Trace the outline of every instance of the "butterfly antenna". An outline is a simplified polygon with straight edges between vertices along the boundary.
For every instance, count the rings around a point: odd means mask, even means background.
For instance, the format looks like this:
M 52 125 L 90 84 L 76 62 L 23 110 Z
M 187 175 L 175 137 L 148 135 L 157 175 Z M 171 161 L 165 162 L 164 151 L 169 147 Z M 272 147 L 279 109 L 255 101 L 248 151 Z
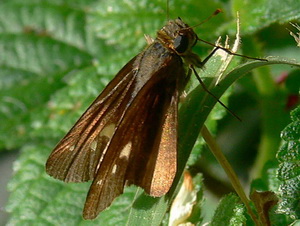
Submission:
M 240 54 L 233 52 L 229 49 L 218 45 L 216 45 L 212 43 L 199 38 L 198 36 L 197 39 L 197 40 L 212 46 L 218 49 L 221 49 L 231 55 L 237 56 L 249 59 L 257 60 L 261 61 L 265 61 L 268 62 L 268 60 L 266 59 L 254 57 L 252 57 Z
M 182 30 L 188 30 L 192 28 L 194 28 L 203 24 L 211 19 L 211 18 L 215 16 L 221 12 L 223 11 L 220 9 L 218 9 L 214 11 L 211 15 L 201 22 L 200 23 L 193 26 L 191 26 L 181 29 Z
M 222 12 L 222 10 L 220 9 L 216 9 L 211 15 L 201 22 L 200 23 L 193 26 L 188 27 L 190 28 L 194 28 L 199 26 L 205 23 L 215 16 Z
M 166 12 L 167 20 L 168 22 L 170 18 L 169 17 L 169 1 L 167 0 L 166 3 Z

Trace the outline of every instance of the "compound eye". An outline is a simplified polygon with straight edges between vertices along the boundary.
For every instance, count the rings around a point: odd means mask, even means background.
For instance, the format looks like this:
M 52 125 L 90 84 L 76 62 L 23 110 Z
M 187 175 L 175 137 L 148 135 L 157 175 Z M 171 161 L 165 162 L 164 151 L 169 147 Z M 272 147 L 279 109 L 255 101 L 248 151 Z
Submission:
M 181 35 L 177 36 L 174 40 L 174 44 L 175 50 L 179 53 L 183 53 L 187 50 L 189 42 L 188 37 L 185 35 Z

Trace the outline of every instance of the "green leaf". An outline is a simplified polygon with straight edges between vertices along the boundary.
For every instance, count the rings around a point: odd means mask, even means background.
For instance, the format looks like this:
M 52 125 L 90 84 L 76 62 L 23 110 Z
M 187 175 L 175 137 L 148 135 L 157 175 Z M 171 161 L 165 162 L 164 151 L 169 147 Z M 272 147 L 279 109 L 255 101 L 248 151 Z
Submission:
M 48 152 L 52 145 L 46 144 L 37 144 L 33 145 L 23 146 L 20 158 L 14 165 L 15 174 L 13 180 L 10 181 L 8 188 L 12 194 L 6 208 L 11 214 L 9 224 L 16 225 L 52 224 L 57 225 L 93 225 L 101 222 L 105 222 L 109 225 L 123 225 L 125 221 L 125 217 L 128 213 L 134 195 L 135 189 L 131 188 L 127 188 L 125 193 L 121 199 L 116 199 L 113 206 L 108 211 L 102 212 L 96 221 L 85 221 L 82 217 L 82 210 L 88 188 L 91 183 L 67 184 L 49 177 L 45 172 L 44 167 L 45 162 L 48 156 Z
M 70 17 L 75 13 L 70 9 L 64 8 L 65 21 L 62 15 L 58 16 L 61 12 L 63 8 L 50 5 L 38 4 L 16 4 L 12 2 L 6 4 L 2 3 L 0 10 L 1 20 L 0 47 L 1 51 L 0 64 L 1 69 L 0 76 L 0 99 L 1 101 L 0 116 L 2 120 L 1 130 L 6 132 L 0 134 L 0 147 L 5 147 L 8 149 L 12 149 L 31 139 L 29 135 L 32 128 L 32 121 L 30 121 L 30 114 L 37 109 L 45 108 L 52 93 L 64 86 L 62 79 L 65 73 L 76 68 L 80 68 L 91 63 L 93 57 L 86 51 L 82 50 L 80 43 L 76 38 L 75 31 L 80 30 L 83 26 L 74 27 L 64 32 L 70 32 L 74 37 L 73 42 L 69 41 L 67 35 L 63 34 L 59 37 L 56 29 L 60 26 L 65 27 Z
M 133 0 L 127 1 L 111 0 L 109 1 L 99 1 L 94 4 L 88 17 L 89 24 L 99 38 L 104 39 L 107 45 L 111 47 L 117 47 L 111 51 L 111 57 L 103 59 L 105 64 L 109 65 L 108 73 L 112 73 L 113 68 L 115 69 L 113 74 L 117 73 L 116 69 L 120 68 L 131 58 L 145 48 L 146 42 L 143 37 L 145 34 L 155 39 L 157 30 L 164 26 L 167 19 L 166 12 L 166 0 L 145 1 Z M 192 0 L 185 1 L 185 4 L 182 4 L 181 0 L 170 1 L 169 11 L 171 20 L 179 16 L 187 23 L 191 25 L 196 25 L 209 16 L 218 8 L 222 8 L 222 4 L 211 1 L 207 2 L 204 8 L 201 2 Z M 201 32 L 201 38 L 210 37 L 217 33 L 216 26 L 226 19 L 224 15 L 220 15 L 208 24 L 204 24 L 200 27 L 194 27 Z
M 39 37 L 45 36 L 62 42 L 70 46 L 73 46 L 79 49 L 95 54 L 103 55 L 104 54 L 100 51 L 104 46 L 93 37 L 93 31 L 89 29 L 86 19 L 87 14 L 84 10 L 84 7 L 80 8 L 76 8 L 63 1 L 56 3 L 52 1 L 46 1 L 42 2 L 38 1 L 12 1 L 2 4 L 0 11 L 0 15 L 1 26 L 0 31 L 7 33 L 21 33 L 35 34 Z M 89 6 L 87 2 L 85 6 Z
M 277 212 L 282 213 L 288 215 L 293 219 L 299 219 L 300 215 L 300 205 L 299 207 L 300 199 L 300 157 L 299 153 L 300 149 L 300 105 L 291 113 L 292 122 L 283 130 L 281 136 L 284 142 L 277 155 L 278 160 L 280 163 L 278 171 L 278 178 L 282 181 L 279 190 L 279 195 L 281 199 L 278 208 Z
M 241 23 L 243 24 L 242 29 L 242 33 L 252 33 L 275 22 L 283 23 L 292 20 L 299 19 L 300 11 L 300 5 L 299 1 L 295 0 L 286 1 L 268 0 L 245 1 L 241 0 L 233 0 L 232 3 L 234 12 L 238 11 L 241 16 Z
M 251 194 L 258 191 L 261 192 L 266 192 L 271 191 L 277 194 L 281 183 L 277 176 L 278 172 L 278 162 L 274 160 L 275 161 L 268 161 L 264 166 L 263 172 L 262 173 L 262 177 L 253 181 L 251 185 Z M 283 225 L 290 225 L 293 221 L 288 217 L 286 215 L 280 214 L 276 211 L 277 207 L 276 205 L 269 213 L 268 213 L 270 217 L 272 225 L 278 226 Z
M 92 102 L 99 93 L 105 86 L 112 77 L 99 74 L 96 67 L 92 66 L 75 70 L 64 75 L 65 87 L 62 87 L 50 96 L 46 109 L 44 106 L 36 109 L 30 114 L 30 120 L 34 129 L 30 133 L 32 137 L 44 139 L 55 136 L 58 141 L 72 126 L 80 116 Z
M 239 203 L 239 199 L 236 195 L 232 194 L 228 194 L 230 195 L 225 196 L 220 202 L 217 209 L 216 210 L 213 219 L 209 225 L 216 226 L 226 225 L 231 226 L 239 226 L 245 225 L 246 221 L 246 219 L 244 215 L 245 210 L 242 204 Z

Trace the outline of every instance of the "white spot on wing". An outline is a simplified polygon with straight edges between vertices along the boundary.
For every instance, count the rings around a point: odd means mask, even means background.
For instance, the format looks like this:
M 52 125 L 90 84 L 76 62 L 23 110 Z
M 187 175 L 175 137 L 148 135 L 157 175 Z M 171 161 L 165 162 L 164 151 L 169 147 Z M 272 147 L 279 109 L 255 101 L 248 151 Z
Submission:
M 98 180 L 96 184 L 99 186 L 101 185 L 103 181 L 101 180 L 99 180 L 99 182 Z
M 104 136 L 108 138 L 108 139 L 112 139 L 111 138 L 113 135 L 115 131 L 115 124 L 111 123 L 113 124 L 110 124 L 104 127 L 102 131 L 100 132 L 99 136 Z M 107 151 L 109 144 L 110 143 L 108 143 L 103 151 L 103 152 L 99 161 L 96 167 L 96 170 L 97 172 L 103 159 Z
M 115 174 L 117 170 L 118 167 L 116 163 L 113 167 L 112 172 L 112 174 Z
M 109 138 L 110 139 L 114 133 L 115 129 L 115 124 L 110 124 L 106 126 L 105 126 L 102 131 L 101 130 L 100 136 L 105 136 Z
M 120 154 L 119 158 L 124 158 L 128 159 L 130 155 L 132 144 L 131 142 L 130 142 L 126 144 Z
M 73 151 L 75 149 L 75 145 L 72 145 L 69 149 L 69 151 Z
M 95 141 L 94 140 L 91 144 L 91 149 L 92 151 L 96 151 L 97 146 L 97 142 Z

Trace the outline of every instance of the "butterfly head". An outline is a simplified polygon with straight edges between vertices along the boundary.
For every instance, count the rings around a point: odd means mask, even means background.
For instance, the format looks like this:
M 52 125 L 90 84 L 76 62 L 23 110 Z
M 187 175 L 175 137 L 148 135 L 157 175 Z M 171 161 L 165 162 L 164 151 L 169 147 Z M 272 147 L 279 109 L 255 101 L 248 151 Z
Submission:
M 192 52 L 192 48 L 197 42 L 197 36 L 193 29 L 188 25 L 183 22 L 180 18 L 168 21 L 168 23 L 161 29 L 157 33 L 157 38 L 160 43 L 166 48 L 180 56 L 189 64 L 192 64 L 196 66 L 201 67 L 201 61 L 197 55 Z

